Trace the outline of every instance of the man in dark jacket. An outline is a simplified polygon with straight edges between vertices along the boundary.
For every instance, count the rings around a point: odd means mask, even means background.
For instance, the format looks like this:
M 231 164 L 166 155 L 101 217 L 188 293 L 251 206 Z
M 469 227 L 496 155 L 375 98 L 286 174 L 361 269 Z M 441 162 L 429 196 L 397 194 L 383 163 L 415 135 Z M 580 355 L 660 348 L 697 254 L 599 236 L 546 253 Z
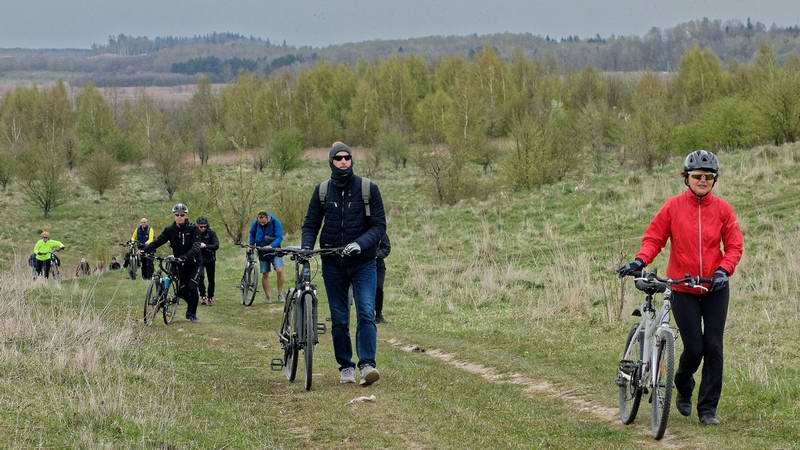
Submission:
M 385 258 L 388 257 L 391 251 L 391 246 L 388 234 L 385 233 L 378 244 L 376 259 L 377 271 L 377 284 L 375 308 L 376 319 L 376 323 L 387 323 L 382 314 L 384 294 L 384 284 L 386 271 Z
M 214 304 L 215 282 L 215 256 L 216 252 L 219 248 L 219 240 L 214 230 L 210 228 L 208 220 L 205 216 L 199 216 L 196 222 L 200 244 L 202 257 L 202 266 L 199 267 L 199 291 L 202 304 L 210 306 Z M 208 278 L 208 289 L 207 292 L 204 279 L 204 273 Z
M 201 248 L 196 226 L 187 220 L 188 208 L 181 202 L 172 207 L 175 222 L 164 229 L 156 239 L 142 249 L 145 254 L 153 252 L 162 245 L 169 242 L 174 256 L 182 260 L 178 270 L 180 288 L 177 294 L 187 302 L 186 318 L 193 323 L 199 322 L 196 313 L 198 302 L 198 293 L 197 280 L 198 268 L 202 263 Z
M 330 179 L 317 186 L 312 195 L 302 229 L 302 247 L 309 249 L 313 248 L 321 226 L 319 239 L 321 248 L 345 247 L 344 256 L 326 256 L 322 258 L 322 271 L 330 308 L 334 351 L 339 366 L 341 383 L 355 383 L 355 365 L 352 361 L 352 348 L 349 330 L 349 313 L 348 290 L 352 284 L 357 315 L 356 348 L 362 385 L 370 385 L 379 379 L 375 358 L 377 337 L 377 330 L 375 322 L 375 298 L 377 279 L 376 256 L 378 242 L 386 230 L 385 214 L 380 192 L 377 185 L 353 174 L 352 149 L 340 142 L 335 142 L 329 152 L 329 163 L 332 173 Z

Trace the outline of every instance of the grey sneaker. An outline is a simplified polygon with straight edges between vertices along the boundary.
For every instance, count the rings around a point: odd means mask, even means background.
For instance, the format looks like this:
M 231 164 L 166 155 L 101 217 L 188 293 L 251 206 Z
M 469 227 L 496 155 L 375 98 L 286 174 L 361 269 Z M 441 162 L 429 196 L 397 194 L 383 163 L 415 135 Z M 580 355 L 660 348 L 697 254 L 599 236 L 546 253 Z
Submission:
M 269 295 L 266 295 L 265 298 L 265 303 L 269 304 L 272 303 L 271 298 Z
M 340 371 L 340 384 L 347 384 L 351 383 L 356 384 L 355 373 L 355 368 L 351 367 L 347 367 Z
M 372 366 L 366 365 L 361 368 L 360 371 L 361 376 L 360 383 L 361 386 L 368 386 L 378 381 L 380 377 L 378 370 Z
M 277 298 L 277 302 L 279 303 L 283 303 L 285 300 L 285 295 L 281 293 L 279 293 Z

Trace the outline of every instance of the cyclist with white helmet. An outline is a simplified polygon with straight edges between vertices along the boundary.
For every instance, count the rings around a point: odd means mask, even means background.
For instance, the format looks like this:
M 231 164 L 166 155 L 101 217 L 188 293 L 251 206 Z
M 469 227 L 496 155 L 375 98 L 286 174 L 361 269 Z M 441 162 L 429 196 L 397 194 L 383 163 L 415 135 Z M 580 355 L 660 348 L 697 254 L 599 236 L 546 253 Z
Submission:
M 695 384 L 694 375 L 702 360 L 703 368 L 697 403 L 697 412 L 702 425 L 718 425 L 717 408 L 721 393 L 723 378 L 723 336 L 729 301 L 729 281 L 743 253 L 743 237 L 734 211 L 729 203 L 712 193 L 719 176 L 719 161 L 712 152 L 697 149 L 686 156 L 682 173 L 684 183 L 688 188 L 685 192 L 670 198 L 664 203 L 644 233 L 641 247 L 634 260 L 617 270 L 620 276 L 634 274 L 653 261 L 669 240 L 671 245 L 666 274 L 671 278 L 682 278 L 686 275 L 706 277 L 713 280 L 706 290 L 678 285 L 672 286 L 672 308 L 684 347 L 674 381 L 677 392 L 676 405 L 680 414 L 690 416 L 692 407 L 691 399 Z

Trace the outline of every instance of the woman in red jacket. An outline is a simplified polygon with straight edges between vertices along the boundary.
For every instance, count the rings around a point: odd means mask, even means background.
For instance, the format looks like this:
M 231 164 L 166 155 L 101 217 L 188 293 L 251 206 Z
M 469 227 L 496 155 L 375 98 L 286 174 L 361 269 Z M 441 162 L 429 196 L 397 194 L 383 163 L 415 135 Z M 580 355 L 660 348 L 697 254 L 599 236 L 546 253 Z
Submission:
M 683 172 L 684 182 L 688 189 L 683 193 L 670 198 L 664 203 L 644 233 L 641 247 L 634 260 L 617 270 L 621 277 L 640 271 L 656 257 L 669 239 L 672 243 L 666 273 L 671 278 L 681 278 L 687 275 L 709 277 L 713 280 L 706 291 L 677 285 L 673 287 L 672 308 L 684 346 L 675 379 L 677 409 L 684 416 L 691 415 L 691 399 L 695 384 L 693 375 L 704 360 L 697 405 L 698 416 L 702 425 L 719 425 L 716 413 L 722 386 L 723 360 L 723 336 L 729 300 L 729 278 L 734 272 L 743 252 L 743 238 L 733 209 L 725 200 L 710 193 L 718 180 L 719 161 L 713 153 L 703 150 L 695 150 L 685 158 Z

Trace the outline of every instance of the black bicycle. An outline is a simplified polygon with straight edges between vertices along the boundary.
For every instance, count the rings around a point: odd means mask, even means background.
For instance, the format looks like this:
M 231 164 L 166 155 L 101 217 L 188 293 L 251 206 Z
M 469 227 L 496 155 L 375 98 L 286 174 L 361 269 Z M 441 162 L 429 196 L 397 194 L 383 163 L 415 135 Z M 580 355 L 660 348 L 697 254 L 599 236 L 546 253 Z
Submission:
M 173 256 L 163 257 L 151 254 L 147 254 L 142 257 L 158 261 L 158 272 L 153 276 L 152 281 L 147 290 L 144 302 L 143 318 L 146 325 L 152 325 L 160 311 L 163 317 L 164 323 L 168 325 L 174 321 L 176 314 L 179 301 L 178 292 L 180 288 L 178 272 L 178 267 L 183 261 L 179 258 Z
M 60 282 L 62 278 L 60 267 L 61 265 L 60 259 L 57 254 L 61 249 L 56 249 L 51 252 L 50 261 L 50 267 L 49 274 L 55 281 Z
M 312 385 L 313 351 L 314 347 L 318 342 L 318 335 L 326 333 L 326 325 L 317 321 L 317 288 L 312 282 L 313 278 L 309 262 L 317 256 L 328 255 L 342 255 L 343 248 L 330 248 L 315 250 L 308 250 L 290 247 L 289 248 L 271 249 L 265 251 L 279 257 L 288 255 L 295 263 L 295 287 L 288 289 L 284 306 L 282 324 L 278 333 L 280 344 L 283 350 L 283 357 L 279 359 L 273 359 L 271 363 L 272 369 L 277 371 L 282 370 L 289 381 L 295 381 L 298 364 L 299 351 L 303 350 L 304 354 L 305 376 L 305 389 L 310 390 Z
M 644 271 L 634 274 L 636 288 L 646 294 L 645 301 L 640 307 L 635 309 L 632 315 L 640 318 L 638 323 L 634 324 L 628 334 L 615 381 L 619 389 L 618 397 L 620 419 L 625 424 L 631 424 L 637 415 L 642 395 L 649 393 L 651 406 L 651 435 L 658 440 L 662 438 L 666 430 L 671 404 L 674 370 L 674 348 L 677 337 L 670 324 L 671 296 L 671 288 L 675 284 L 706 289 L 701 283 L 711 283 L 709 278 L 687 276 L 676 280 L 658 277 L 654 269 L 653 273 Z M 654 294 L 663 293 L 663 301 L 660 310 L 654 303 Z
M 129 276 L 132 280 L 136 279 L 138 270 L 141 266 L 141 257 L 139 253 L 139 242 L 134 240 L 118 244 L 126 248 L 125 260 L 127 261 L 127 268 Z
M 257 290 L 258 282 L 258 260 L 256 257 L 256 251 L 260 247 L 249 245 L 241 245 L 241 247 L 246 248 L 246 259 L 244 271 L 240 283 L 239 288 L 241 292 L 241 303 L 245 306 L 250 306 L 253 304 Z

